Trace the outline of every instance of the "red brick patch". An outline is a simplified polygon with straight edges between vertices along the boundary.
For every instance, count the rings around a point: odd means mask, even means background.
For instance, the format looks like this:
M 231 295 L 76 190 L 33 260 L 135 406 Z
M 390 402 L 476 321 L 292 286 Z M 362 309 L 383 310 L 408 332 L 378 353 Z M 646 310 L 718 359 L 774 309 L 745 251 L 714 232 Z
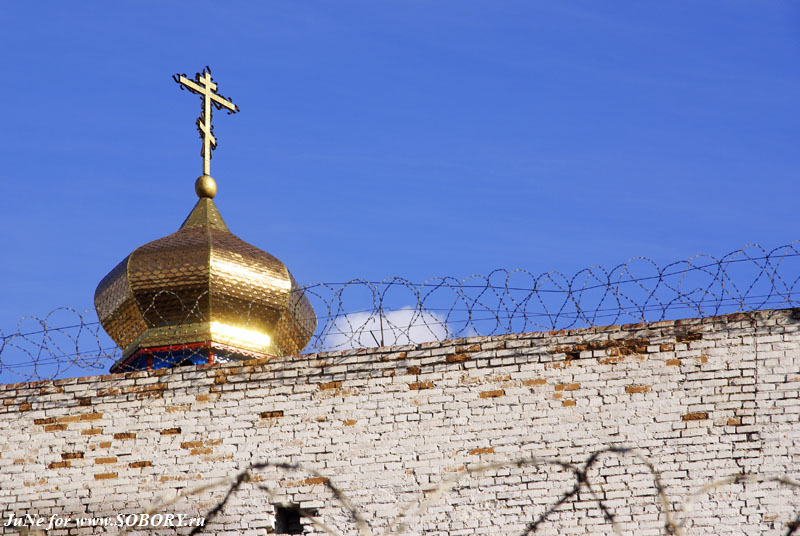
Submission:
M 567 384 L 556 384 L 555 388 L 557 392 L 558 391 L 572 391 L 577 390 L 581 387 L 579 383 L 569 383 Z
M 682 416 L 682 421 L 688 421 L 703 420 L 708 419 L 708 413 L 704 412 L 695 412 L 693 413 L 688 413 Z
M 409 389 L 412 390 L 420 390 L 429 389 L 433 387 L 434 385 L 432 381 L 427 381 L 423 382 L 416 382 L 409 384 Z
M 311 478 L 307 478 L 300 482 L 301 485 L 309 485 L 326 484 L 328 481 L 328 479 L 323 477 L 309 477 Z
M 525 386 L 534 386 L 543 385 L 547 383 L 545 379 L 541 378 L 536 379 L 528 380 L 523 380 L 522 384 Z
M 498 389 L 500 390 L 496 390 L 484 391 L 479 394 L 480 398 L 494 398 L 499 397 L 505 395 L 505 391 L 502 389 Z
M 52 424 L 56 422 L 56 419 L 51 417 L 52 418 L 48 418 L 34 419 L 34 424 L 39 425 L 45 425 Z
M 676 342 L 682 343 L 683 342 L 688 342 L 697 341 L 702 339 L 702 333 L 685 333 L 687 334 L 676 335 Z

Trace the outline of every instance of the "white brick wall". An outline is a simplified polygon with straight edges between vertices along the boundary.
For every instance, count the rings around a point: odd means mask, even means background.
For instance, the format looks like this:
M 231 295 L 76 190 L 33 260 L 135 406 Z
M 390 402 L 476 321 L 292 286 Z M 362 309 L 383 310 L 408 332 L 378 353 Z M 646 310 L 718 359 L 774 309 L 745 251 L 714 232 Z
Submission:
M 0 533 L 15 533 L 4 525 L 12 511 L 15 515 L 104 516 L 140 512 L 160 494 L 189 489 L 237 473 L 256 461 L 298 463 L 319 471 L 346 494 L 377 533 L 382 533 L 406 504 L 416 505 L 439 483 L 473 464 L 549 456 L 580 465 L 593 453 L 607 446 L 637 447 L 659 471 L 674 509 L 684 497 L 712 479 L 743 472 L 800 478 L 800 315 L 790 309 L 683 321 L 465 339 L 411 346 L 306 355 L 268 362 L 113 375 L 0 386 Z M 407 518 L 413 534 L 518 534 L 574 483 L 573 475 L 557 467 L 523 465 L 467 476 L 422 515 Z M 220 514 L 209 522 L 207 534 L 266 534 L 274 522 L 271 503 L 284 501 L 319 510 L 320 519 L 345 534 L 356 534 L 356 527 L 316 474 L 265 469 L 239 489 Z M 771 483 L 728 486 L 699 499 L 687 524 L 688 534 L 783 534 L 800 508 L 800 492 Z M 603 455 L 588 473 L 590 483 L 614 513 L 623 534 L 663 534 L 664 520 L 647 467 L 630 456 Z M 537 530 L 537 534 L 610 534 L 610 527 L 588 492 L 566 502 Z M 200 517 L 222 498 L 223 488 L 183 498 L 164 511 Z M 94 534 L 102 530 L 70 527 L 50 534 Z M 278 490 L 272 500 L 258 485 Z

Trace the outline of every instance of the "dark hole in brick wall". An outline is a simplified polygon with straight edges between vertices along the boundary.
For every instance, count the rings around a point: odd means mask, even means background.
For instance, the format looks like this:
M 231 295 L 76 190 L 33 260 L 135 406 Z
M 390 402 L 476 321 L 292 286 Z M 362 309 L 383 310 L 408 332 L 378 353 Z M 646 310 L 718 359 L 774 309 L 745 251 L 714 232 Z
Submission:
M 302 516 L 298 505 L 281 506 L 275 505 L 275 534 L 304 534 L 304 528 L 301 522 Z M 305 509 L 304 511 L 309 515 L 316 517 L 317 513 L 315 510 Z

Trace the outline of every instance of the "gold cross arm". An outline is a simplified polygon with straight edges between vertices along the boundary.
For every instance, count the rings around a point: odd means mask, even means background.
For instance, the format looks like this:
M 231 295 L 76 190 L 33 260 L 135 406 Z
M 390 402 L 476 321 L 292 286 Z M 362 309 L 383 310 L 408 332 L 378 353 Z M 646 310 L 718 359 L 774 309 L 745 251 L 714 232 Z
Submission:
M 216 149 L 216 139 L 213 134 L 213 126 L 210 131 L 207 131 L 205 125 L 202 120 L 202 118 L 198 118 L 196 121 L 197 128 L 201 133 L 201 137 L 208 139 L 212 149 Z
M 212 117 L 213 106 L 220 110 L 225 107 L 229 114 L 239 112 L 239 108 L 231 101 L 216 92 L 218 85 L 212 80 L 210 68 L 206 67 L 202 73 L 197 73 L 194 80 L 189 79 L 183 74 L 177 74 L 172 77 L 180 85 L 181 89 L 186 89 L 203 97 L 203 103 L 200 116 L 196 122 L 203 144 L 201 154 L 203 158 L 203 175 L 210 176 L 211 151 L 217 147 L 217 141 L 213 134 Z
M 212 103 L 219 109 L 225 108 L 231 112 L 229 113 L 235 113 L 240 111 L 237 105 L 214 92 L 217 88 L 217 83 L 211 82 L 206 86 L 202 86 L 194 81 L 185 77 L 185 75 L 175 75 L 179 78 L 175 79 L 192 92 L 205 96 L 208 93 Z

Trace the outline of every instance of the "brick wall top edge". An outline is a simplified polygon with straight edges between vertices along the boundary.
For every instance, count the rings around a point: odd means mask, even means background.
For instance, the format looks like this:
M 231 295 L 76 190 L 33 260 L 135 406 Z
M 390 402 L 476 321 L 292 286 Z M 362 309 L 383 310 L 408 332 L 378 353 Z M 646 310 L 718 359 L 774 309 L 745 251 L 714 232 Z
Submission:
M 654 329 L 684 331 L 692 326 L 731 322 L 780 315 L 794 318 L 800 312 L 800 308 L 786 308 L 734 313 L 718 316 L 615 325 L 545 331 L 540 331 L 451 339 L 417 344 L 353 349 L 301 354 L 296 357 L 252 360 L 217 364 L 210 366 L 199 366 L 195 369 L 199 371 L 204 369 L 218 373 L 244 367 L 252 368 L 272 364 L 277 359 L 301 360 L 310 364 L 316 361 L 330 361 L 334 358 L 342 358 L 364 356 L 375 356 L 375 362 L 380 361 L 382 356 L 412 351 L 463 346 L 510 340 L 545 339 L 619 333 L 625 338 L 630 337 L 630 332 Z M 167 368 L 153 371 L 139 371 L 68 378 L 62 379 L 0 384 L 0 396 L 17 394 L 11 392 L 23 389 L 37 389 L 95 382 L 102 382 L 133 379 L 172 374 L 176 370 Z

